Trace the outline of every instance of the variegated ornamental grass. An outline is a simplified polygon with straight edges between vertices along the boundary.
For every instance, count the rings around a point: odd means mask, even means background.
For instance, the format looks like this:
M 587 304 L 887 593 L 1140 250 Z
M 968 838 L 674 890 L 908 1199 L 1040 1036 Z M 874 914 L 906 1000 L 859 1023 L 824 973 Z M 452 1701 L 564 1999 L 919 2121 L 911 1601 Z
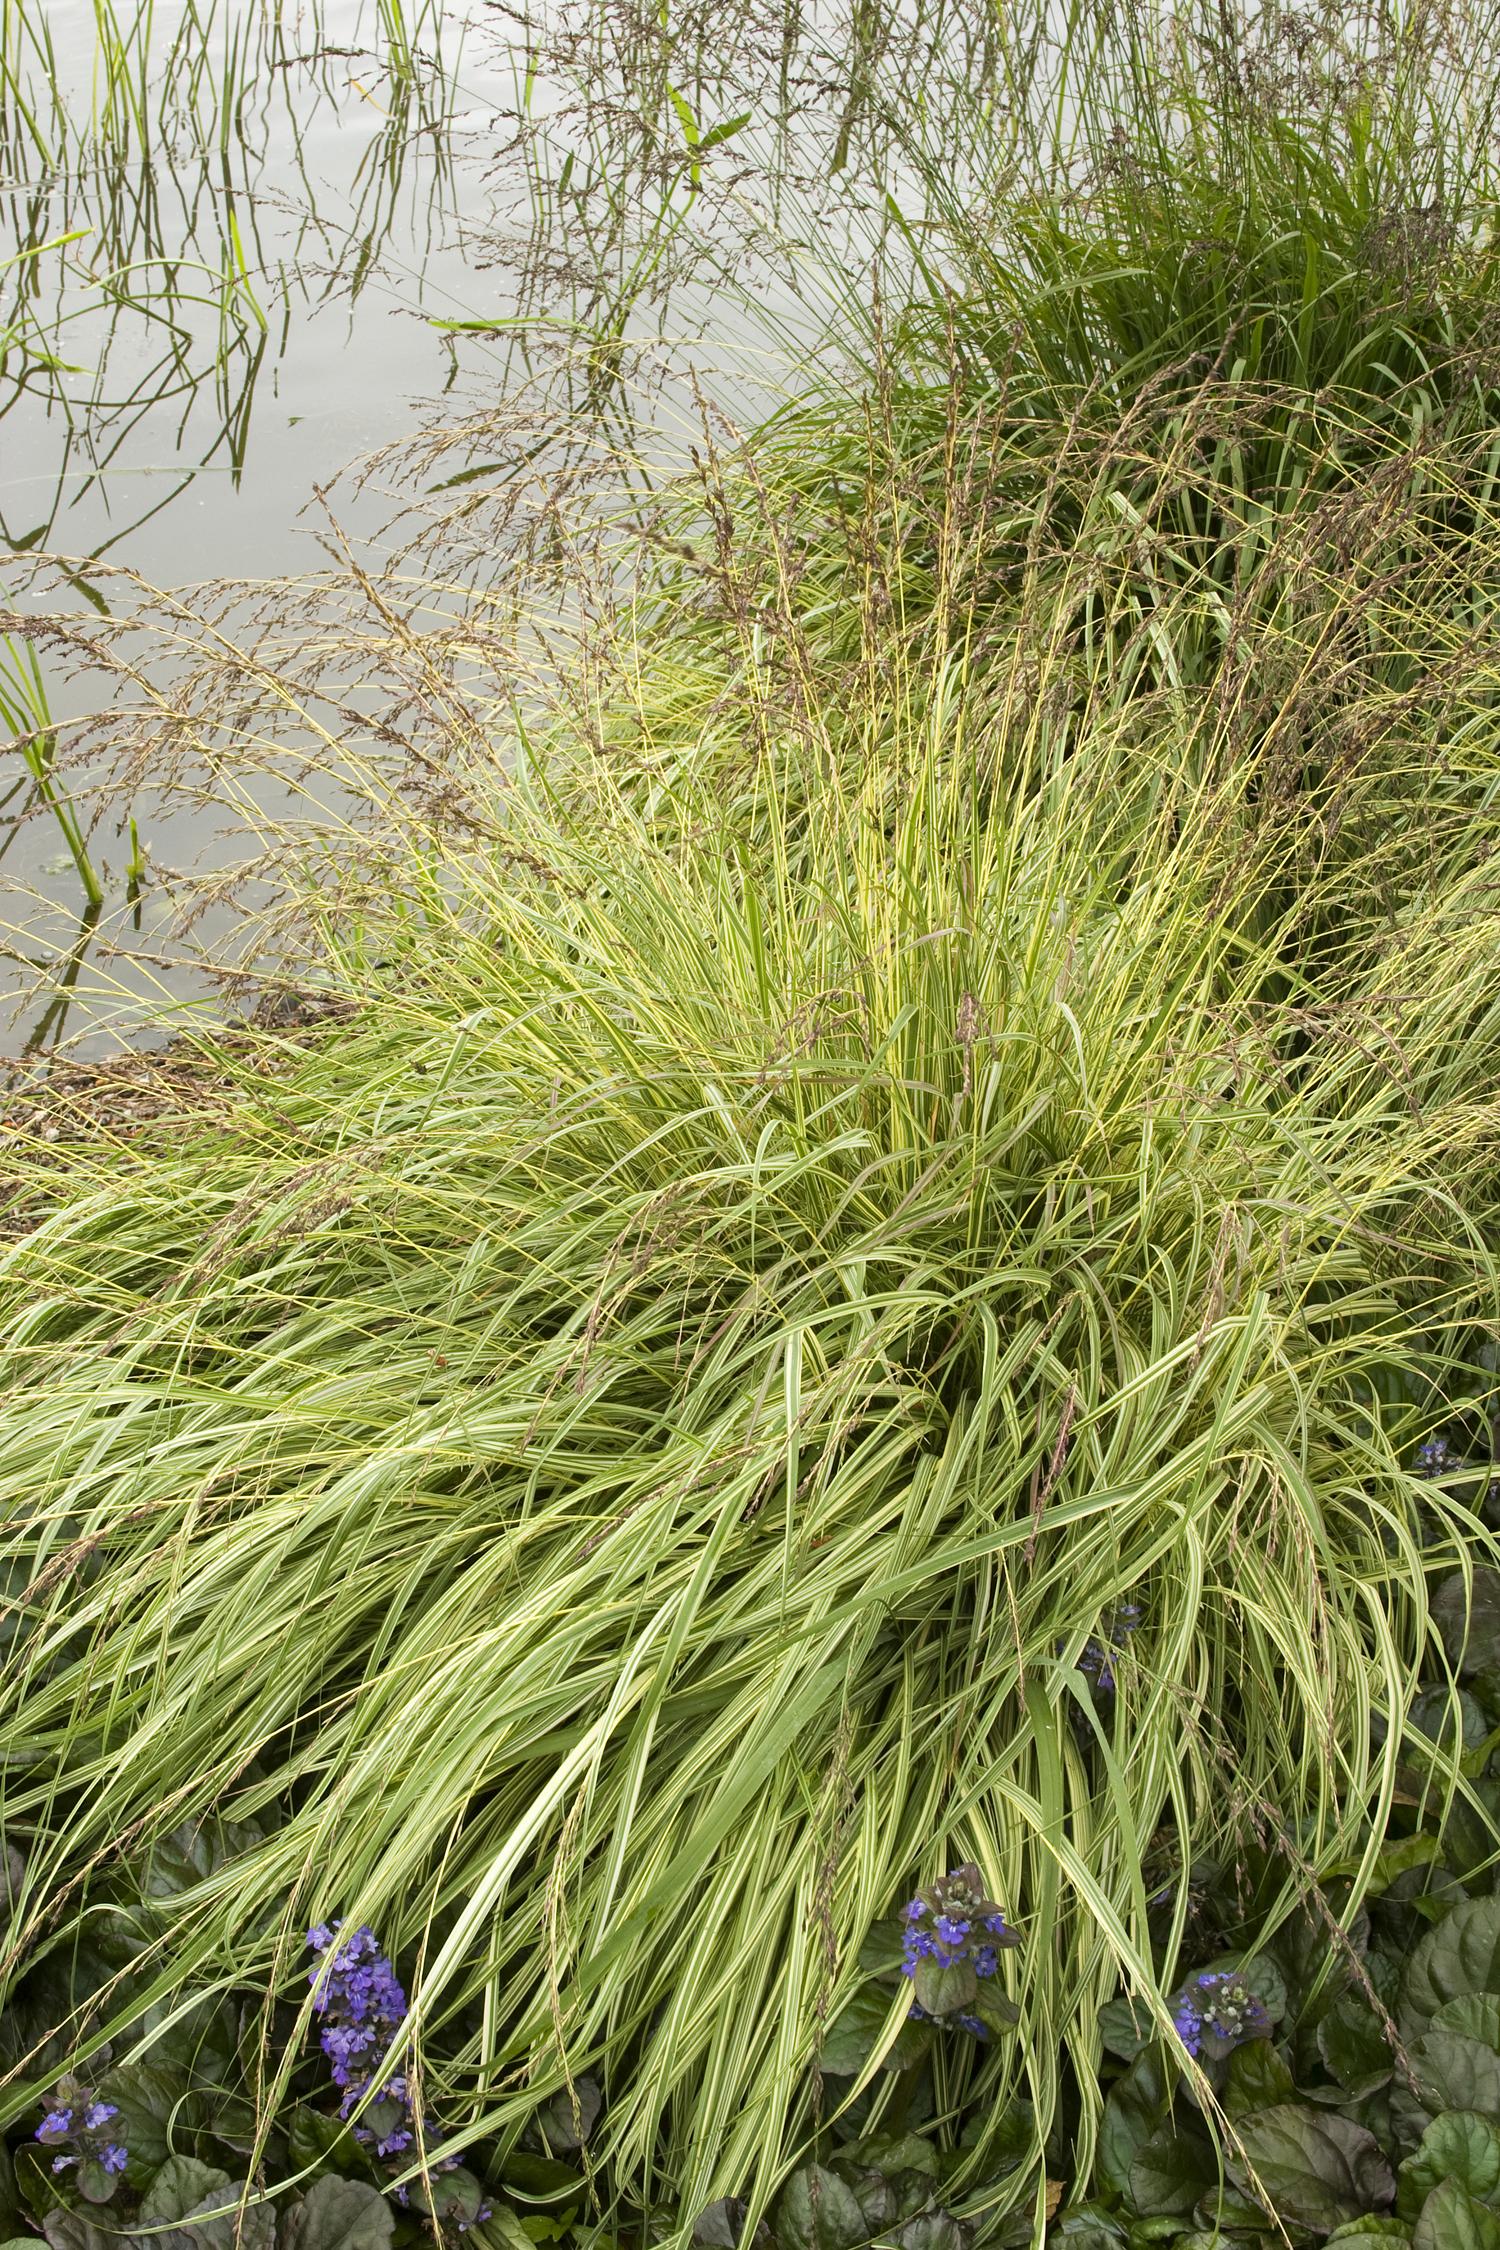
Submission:
M 1403 1450 L 1493 1309 L 1495 906 L 1481 865 L 1410 901 L 1398 933 L 1350 931 L 1320 986 L 1289 977 L 1266 902 L 1288 895 L 1288 844 L 1192 741 L 1148 750 L 1103 713 L 1065 759 L 1011 724 L 1005 689 L 944 660 L 872 757 L 843 735 L 759 764 L 752 802 L 682 778 L 667 816 L 593 773 L 585 825 L 524 770 L 501 799 L 501 844 L 451 856 L 445 893 L 390 875 L 383 958 L 357 1017 L 296 1047 L 272 1034 L 224 1048 L 222 1112 L 123 1143 L 100 1132 L 12 1149 L 28 1228 L 6 1250 L 4 1460 L 12 1615 L 4 1818 L 26 1859 L 23 1931 L 88 1920 L 87 1870 L 208 1807 L 249 1822 L 231 1859 L 174 1899 L 160 1953 L 161 1992 L 247 1978 L 303 1991 L 302 1931 L 337 1914 L 374 1926 L 411 1959 L 425 2089 L 460 2141 L 512 2141 L 540 2100 L 589 2069 L 605 2089 L 590 2165 L 606 2199 L 696 2209 L 725 2192 L 767 2194 L 810 2128 L 823 2029 L 861 1982 L 860 1943 L 922 1882 L 973 1859 L 1024 1941 L 1001 1965 L 1020 2025 L 988 2049 L 950 2034 L 939 2068 L 946 2099 L 983 2071 L 995 2135 L 1016 2095 L 1036 2103 L 1038 2141 L 1117 1981 L 1165 1993 L 1146 1946 L 1146 1851 L 1164 1827 L 1187 1858 L 1284 1832 L 1288 1903 L 1311 1867 L 1376 1849 L 1426 1618 L 1426 1573 L 1483 1543 L 1464 1503 L 1428 1486 L 1425 1556 Z M 1141 1610 L 1102 1729 L 1077 1660 L 1122 1602 Z M 85 2062 L 108 2012 L 76 2027 Z

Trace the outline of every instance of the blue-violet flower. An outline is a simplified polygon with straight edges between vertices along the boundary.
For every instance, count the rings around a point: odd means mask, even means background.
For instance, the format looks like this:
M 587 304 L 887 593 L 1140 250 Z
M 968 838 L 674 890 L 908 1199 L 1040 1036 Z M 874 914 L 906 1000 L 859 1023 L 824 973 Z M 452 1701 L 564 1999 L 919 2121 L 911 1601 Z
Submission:
M 929 2001 L 938 2000 L 936 2010 L 915 1999 L 908 2015 L 915 2020 L 952 2020 L 979 2038 L 990 2036 L 982 2018 L 972 2012 L 972 1998 L 978 1983 L 997 1976 L 999 1950 L 1020 1944 L 1018 1935 L 1010 1929 L 1000 1906 L 985 1896 L 983 1878 L 976 1866 L 967 1864 L 950 1872 L 910 1901 L 902 1911 L 902 1972 Z M 968 1971 L 946 1986 L 937 1983 L 937 1973 L 959 1969 Z
M 416 2148 L 430 2174 L 452 2173 L 459 2168 L 460 2158 L 441 2149 L 442 2133 L 433 2121 L 417 2113 L 405 2074 L 398 2073 L 380 2083 L 376 2066 L 397 2041 L 409 2010 L 405 1992 L 371 1929 L 364 1925 L 344 1937 L 341 1923 L 316 1925 L 307 1933 L 309 1949 L 325 1957 L 311 1973 L 315 2008 L 324 2020 L 319 2041 L 341 2096 L 340 2113 L 346 2120 L 359 2111 L 352 2128 L 356 2139 L 379 2158 L 392 2159 Z M 480 2203 L 472 2222 L 449 2216 L 458 2231 L 489 2216 L 489 2207 Z M 408 2202 L 408 2188 L 399 2185 L 392 2191 L 403 2205 Z
M 35 2130 L 35 2140 L 56 2151 L 50 2169 L 57 2174 L 83 2163 L 97 2164 L 108 2175 L 119 2175 L 128 2163 L 128 2149 L 121 2143 L 102 2139 L 104 2129 L 118 2114 L 117 2105 L 96 2098 L 70 2076 L 44 2101 L 44 2115 Z
M 1271 2028 L 1268 2012 L 1239 1971 L 1204 1971 L 1189 1979 L 1173 1999 L 1173 2021 L 1179 2037 L 1190 2056 L 1223 2059 L 1236 2047 L 1252 2039 L 1268 2036 Z

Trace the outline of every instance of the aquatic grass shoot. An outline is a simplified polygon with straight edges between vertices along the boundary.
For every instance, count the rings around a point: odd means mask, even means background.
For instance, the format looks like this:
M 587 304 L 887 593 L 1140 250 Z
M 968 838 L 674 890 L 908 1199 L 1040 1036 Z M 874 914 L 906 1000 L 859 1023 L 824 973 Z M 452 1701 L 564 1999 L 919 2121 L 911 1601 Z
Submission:
M 442 144 L 455 91 L 438 48 L 427 54 L 417 83 L 403 85 L 378 138 L 364 150 L 336 224 L 325 182 L 308 178 L 302 138 L 320 115 L 351 97 L 322 48 L 317 10 L 300 20 L 313 48 L 307 53 L 277 12 L 192 4 L 179 13 L 134 15 L 102 0 L 81 55 L 69 48 L 66 73 L 49 43 L 0 26 L 13 103 L 35 118 L 54 105 L 54 130 L 15 143 L 0 196 L 17 245 L 0 325 L 6 412 L 42 407 L 69 437 L 55 493 L 23 503 L 38 512 L 13 530 L 17 546 L 44 546 L 85 442 L 89 471 L 103 480 L 151 417 L 164 416 L 185 481 L 222 455 L 239 476 L 255 386 L 269 351 L 284 345 L 295 308 L 337 292 L 355 298 L 380 264 L 418 137 L 438 160 L 420 169 L 435 198 L 451 191 L 451 162 Z M 265 231 L 261 197 L 271 179 L 289 171 L 304 202 L 298 235 L 273 247 Z M 103 543 L 115 552 L 144 521 L 122 506 Z M 168 503 L 153 490 L 145 517 Z
M 59 783 L 56 768 L 56 733 L 40 661 L 32 644 L 12 633 L 0 635 L 0 721 L 13 735 L 9 748 L 18 753 L 31 778 L 36 795 L 56 823 L 78 875 L 88 908 L 98 910 L 103 904 L 104 890 L 89 854 L 83 826 L 76 804 Z

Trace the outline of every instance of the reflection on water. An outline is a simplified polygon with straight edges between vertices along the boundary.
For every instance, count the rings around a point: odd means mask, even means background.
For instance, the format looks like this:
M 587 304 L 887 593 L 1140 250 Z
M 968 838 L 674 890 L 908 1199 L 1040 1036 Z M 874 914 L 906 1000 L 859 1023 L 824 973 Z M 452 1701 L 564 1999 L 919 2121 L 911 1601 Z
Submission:
M 65 582 L 98 611 L 120 600 L 121 585 L 98 567 L 109 558 L 164 584 L 298 567 L 298 515 L 314 488 L 363 447 L 398 434 L 417 396 L 440 385 L 451 352 L 421 315 L 463 310 L 462 219 L 457 207 L 450 127 L 465 81 L 464 24 L 436 8 L 335 1 L 299 8 L 199 0 L 170 5 L 0 0 L 0 536 L 14 559 L 47 550 L 66 556 Z M 69 765 L 70 800 L 51 765 L 57 732 L 82 715 L 73 682 L 13 636 L 0 642 L 0 722 L 22 747 L 4 782 L 9 983 L 26 986 L 49 959 L 57 970 L 30 1027 L 29 1041 L 56 1039 L 102 921 L 78 852 L 81 828 L 110 907 L 150 930 L 144 852 L 127 844 L 131 816 L 163 862 L 194 857 L 203 816 L 170 812 L 147 791 L 117 816 L 89 800 L 88 775 Z M 160 979 L 143 961 L 127 984 L 144 994 Z M 495 100 L 480 76 L 468 100 Z
M 240 484 L 248 456 L 257 388 L 300 362 L 306 329 L 333 310 L 346 322 L 391 254 L 418 305 L 424 267 L 456 228 L 447 129 L 456 86 L 434 21 L 432 48 L 389 35 L 390 5 L 367 26 L 363 10 L 321 6 L 291 20 L 277 10 L 186 0 L 173 14 L 146 5 L 122 23 L 108 4 L 38 9 L 37 0 L 0 0 L 0 221 L 8 259 L 0 320 L 0 434 L 7 470 L 0 496 L 0 527 L 10 547 L 60 546 L 93 557 L 116 549 L 206 470 Z
M 710 0 L 552 0 L 531 8 L 469 0 L 0 0 L 0 534 L 12 558 L 0 574 L 16 631 L 0 641 L 0 725 L 14 740 L 0 776 L 7 906 L 0 916 L 0 988 L 38 988 L 18 1039 L 50 1045 L 78 1028 L 71 1004 L 97 968 L 119 995 L 114 1012 L 93 995 L 82 1019 L 107 1046 L 135 1003 L 204 992 L 170 947 L 176 869 L 229 864 L 244 842 L 218 809 L 139 764 L 127 792 L 109 792 L 98 683 L 26 638 L 27 607 L 128 617 L 142 587 L 287 580 L 321 567 L 319 494 L 351 459 L 394 445 L 427 413 L 431 484 L 452 490 L 511 473 L 526 432 L 498 459 L 471 441 L 498 399 L 525 400 L 543 372 L 582 426 L 622 428 L 648 408 L 633 352 L 650 338 L 710 338 L 733 360 L 753 302 L 759 335 L 739 361 L 751 405 L 770 398 L 769 359 L 819 325 L 841 270 L 828 228 L 879 229 L 900 151 L 876 89 L 884 79 L 938 88 L 938 64 L 971 89 L 989 68 L 987 7 L 967 19 L 915 8 Z M 377 480 L 339 488 L 339 539 L 378 542 L 389 503 Z M 229 902 L 200 910 L 194 938 L 210 944 L 234 923 Z M 40 580 L 27 565 L 43 552 L 58 560 Z

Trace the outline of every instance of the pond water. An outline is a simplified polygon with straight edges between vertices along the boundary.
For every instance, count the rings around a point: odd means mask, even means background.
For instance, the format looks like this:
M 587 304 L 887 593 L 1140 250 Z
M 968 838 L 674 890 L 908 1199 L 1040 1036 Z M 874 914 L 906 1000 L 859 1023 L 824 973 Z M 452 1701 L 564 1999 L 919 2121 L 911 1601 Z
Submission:
M 221 801 L 165 785 L 147 758 L 124 793 L 110 779 L 101 679 L 26 630 L 32 616 L 126 621 L 151 589 L 314 580 L 334 521 L 350 549 L 379 553 L 392 502 L 384 481 L 340 472 L 537 378 L 537 347 L 562 335 L 660 337 L 741 414 L 771 402 L 787 354 L 818 331 L 884 208 L 893 159 L 875 105 L 864 98 L 874 16 L 707 4 L 686 15 L 562 4 L 537 17 L 507 6 L 376 0 L 0 0 L 0 600 L 14 629 L 0 640 L 0 856 L 0 996 L 7 1052 L 105 1052 L 135 1037 L 162 1002 L 221 1007 L 223 986 L 194 966 L 233 926 L 240 903 L 199 905 L 189 945 L 177 933 L 182 878 L 243 856 L 247 835 Z M 880 19 L 882 44 L 929 37 L 920 13 Z M 228 631 L 255 606 L 247 590 L 223 609 Z

